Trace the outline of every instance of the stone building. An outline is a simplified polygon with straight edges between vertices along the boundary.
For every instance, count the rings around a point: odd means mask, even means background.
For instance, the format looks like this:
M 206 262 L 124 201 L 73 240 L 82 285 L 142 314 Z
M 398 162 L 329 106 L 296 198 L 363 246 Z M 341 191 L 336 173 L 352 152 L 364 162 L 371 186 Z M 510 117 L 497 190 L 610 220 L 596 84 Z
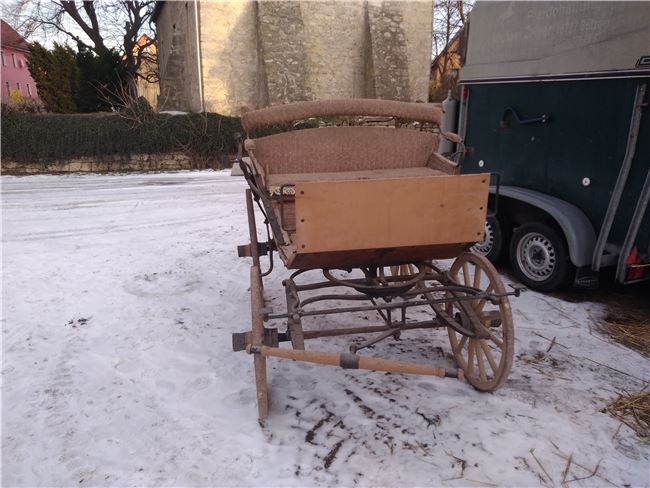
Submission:
M 133 50 L 136 56 L 141 49 L 143 51 L 142 60 L 138 69 L 137 88 L 138 95 L 144 97 L 152 107 L 156 108 L 158 103 L 158 99 L 160 91 L 159 87 L 156 48 L 156 46 L 151 38 L 145 34 L 142 34 L 137 41 Z
M 431 55 L 432 1 L 351 1 L 288 1 L 158 2 L 154 14 L 158 35 L 158 55 L 160 74 L 159 109 L 164 110 L 207 111 L 238 116 L 242 107 L 255 108 L 302 100 L 361 97 L 417 101 L 427 102 Z

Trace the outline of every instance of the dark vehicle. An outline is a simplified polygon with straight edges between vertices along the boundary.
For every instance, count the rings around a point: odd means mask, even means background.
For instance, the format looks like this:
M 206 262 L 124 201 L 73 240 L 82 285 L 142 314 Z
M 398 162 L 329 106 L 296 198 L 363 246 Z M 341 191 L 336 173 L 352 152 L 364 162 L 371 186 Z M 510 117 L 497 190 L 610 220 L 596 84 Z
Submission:
M 650 114 L 650 2 L 479 2 L 472 11 L 460 79 L 460 104 L 458 112 L 458 131 L 465 140 L 463 173 L 499 172 L 500 186 L 492 188 L 490 204 L 496 215 L 487 219 L 485 240 L 475 247 L 493 261 L 507 257 L 517 278 L 531 288 L 547 292 L 570 284 L 590 288 L 598 285 L 598 272 L 604 267 L 615 267 L 615 279 L 622 284 L 650 279 Z

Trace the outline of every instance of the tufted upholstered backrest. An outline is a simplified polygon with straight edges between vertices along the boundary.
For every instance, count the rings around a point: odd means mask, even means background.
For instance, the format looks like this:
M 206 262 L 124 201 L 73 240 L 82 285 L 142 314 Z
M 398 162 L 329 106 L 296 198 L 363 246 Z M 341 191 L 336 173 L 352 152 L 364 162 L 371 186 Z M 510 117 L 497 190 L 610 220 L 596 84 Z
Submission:
M 247 149 L 265 174 L 326 173 L 330 172 L 396 169 L 426 166 L 430 156 L 438 149 L 439 135 L 414 129 L 374 126 L 329 126 L 325 127 L 289 131 L 247 141 Z M 311 117 L 360 115 L 385 116 L 440 124 L 441 112 L 440 105 L 366 99 L 301 102 L 267 108 L 242 114 L 242 123 L 248 132 L 271 125 L 280 124 Z
M 316 173 L 407 168 L 426 166 L 429 157 L 438 148 L 438 136 L 432 133 L 406 129 L 398 129 L 385 127 L 353 126 L 351 127 L 329 127 L 291 131 L 261 138 L 255 139 L 254 148 L 255 157 L 264 170 L 265 174 Z

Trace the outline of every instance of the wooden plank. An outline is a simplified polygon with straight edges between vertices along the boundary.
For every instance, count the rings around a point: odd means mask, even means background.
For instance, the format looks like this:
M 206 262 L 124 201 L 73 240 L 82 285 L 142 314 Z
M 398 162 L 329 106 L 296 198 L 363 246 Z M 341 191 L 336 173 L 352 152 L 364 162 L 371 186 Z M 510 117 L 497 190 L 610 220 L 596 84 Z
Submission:
M 472 244 L 464 243 L 423 246 L 411 246 L 396 248 L 370 249 L 297 254 L 294 246 L 280 247 L 281 257 L 289 269 L 343 268 L 377 265 L 387 266 L 419 262 L 430 259 L 447 259 L 456 257 L 466 250 Z
M 489 174 L 460 175 L 376 180 L 307 182 L 296 184 L 296 232 L 294 240 L 297 253 L 308 253 L 415 246 L 423 246 L 480 241 L 483 237 L 487 207 L 489 180 Z

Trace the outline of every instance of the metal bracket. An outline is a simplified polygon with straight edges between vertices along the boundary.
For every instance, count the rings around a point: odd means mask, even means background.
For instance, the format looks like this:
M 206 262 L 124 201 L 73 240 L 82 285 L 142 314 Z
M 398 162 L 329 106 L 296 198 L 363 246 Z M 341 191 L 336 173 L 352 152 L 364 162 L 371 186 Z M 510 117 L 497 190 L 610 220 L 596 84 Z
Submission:
M 258 242 L 258 255 L 261 256 L 267 255 L 271 251 L 275 250 L 275 243 L 266 241 L 268 242 Z M 241 245 L 237 246 L 238 257 L 252 257 L 252 252 L 251 243 L 246 245 Z
M 234 352 L 246 350 L 248 346 L 251 346 L 251 352 L 255 352 L 253 349 L 257 346 L 252 346 L 252 331 L 236 333 L 232 333 L 232 347 Z M 280 342 L 284 342 L 288 340 L 286 333 L 278 333 L 277 328 L 264 328 L 263 345 L 271 347 L 278 347 Z
M 232 333 L 232 347 L 234 352 L 236 352 L 245 350 L 248 344 L 247 339 L 247 333 L 243 332 L 244 333 Z
M 508 285 L 514 290 L 514 295 L 515 297 L 519 297 L 521 293 L 527 291 L 528 289 L 523 284 L 519 283 L 513 283 Z
M 345 369 L 359 369 L 359 363 L 360 357 L 353 353 L 340 353 L 340 366 Z

